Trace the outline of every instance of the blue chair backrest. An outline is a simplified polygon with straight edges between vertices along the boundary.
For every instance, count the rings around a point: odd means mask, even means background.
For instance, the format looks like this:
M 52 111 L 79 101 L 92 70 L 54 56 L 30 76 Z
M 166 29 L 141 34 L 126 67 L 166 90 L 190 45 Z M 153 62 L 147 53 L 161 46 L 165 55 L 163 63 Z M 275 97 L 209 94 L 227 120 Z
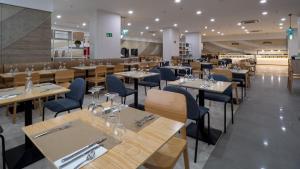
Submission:
M 160 75 L 155 76 L 147 77 L 143 79 L 143 81 L 157 83 L 159 84 L 161 79 L 160 74 L 160 72 L 157 68 L 153 68 L 148 72 L 157 73 Z
M 162 65 L 163 66 L 169 66 L 169 61 L 165 61 L 167 62 L 163 62 Z
M 176 78 L 175 74 L 172 70 L 168 68 L 162 68 L 164 67 L 160 68 L 161 76 L 161 80 L 173 81 L 177 79 Z
M 121 80 L 115 76 L 113 75 L 108 75 L 106 78 L 106 83 L 108 91 L 109 92 L 117 93 L 121 96 L 124 96 L 126 94 L 126 90 L 125 86 Z
M 70 90 L 71 91 L 65 94 L 66 98 L 78 101 L 79 103 L 80 101 L 80 106 L 81 104 L 82 106 L 85 92 L 85 80 L 81 78 L 76 78 L 71 84 L 69 88 Z
M 196 101 L 192 95 L 186 90 L 182 88 L 174 86 L 168 86 L 163 89 L 163 90 L 171 92 L 183 94 L 186 98 L 187 110 L 188 114 L 187 115 L 189 119 L 199 119 L 202 115 L 200 111 L 199 107 Z
M 226 76 L 218 74 L 213 74 L 215 75 L 212 75 L 214 79 L 214 80 L 219 81 L 227 82 L 231 82 Z M 224 94 L 228 95 L 228 96 L 232 97 L 232 87 L 229 87 L 229 88 L 225 90 Z

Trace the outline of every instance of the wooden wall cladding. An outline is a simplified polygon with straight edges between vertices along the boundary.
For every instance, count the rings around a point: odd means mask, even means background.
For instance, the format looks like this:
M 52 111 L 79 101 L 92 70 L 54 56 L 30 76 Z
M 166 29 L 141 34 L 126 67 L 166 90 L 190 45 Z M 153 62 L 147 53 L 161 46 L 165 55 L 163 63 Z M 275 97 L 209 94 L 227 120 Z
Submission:
M 1 19 L 1 27 L 0 31 L 2 39 L 1 40 L 1 64 L 6 64 L 11 63 L 16 64 L 21 63 L 46 62 L 51 60 L 51 14 L 50 12 L 18 7 L 8 5 L 0 4 L 2 6 L 1 11 L 2 14 Z M 4 17 L 6 12 L 11 15 L 8 17 Z M 18 10 L 14 9 L 15 13 L 12 13 L 12 8 L 17 8 Z

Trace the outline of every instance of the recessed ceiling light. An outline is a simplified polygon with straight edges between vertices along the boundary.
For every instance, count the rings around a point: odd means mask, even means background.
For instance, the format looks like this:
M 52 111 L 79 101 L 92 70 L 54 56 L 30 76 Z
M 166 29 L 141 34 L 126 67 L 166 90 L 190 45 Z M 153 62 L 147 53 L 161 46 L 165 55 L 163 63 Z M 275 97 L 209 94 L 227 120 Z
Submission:
M 261 12 L 263 13 L 261 14 L 265 16 L 269 14 L 268 13 L 267 11 L 263 11 L 265 12 Z
M 263 140 L 263 145 L 266 146 L 270 145 L 267 143 L 269 142 L 265 140 L 264 142 Z
M 267 3 L 267 0 L 260 0 L 260 3 L 263 4 Z
M 286 18 L 281 18 L 281 21 L 286 21 Z
M 143 33 L 145 32 L 140 32 L 141 35 L 145 34 Z
M 180 0 L 174 0 L 174 3 L 180 3 L 182 1 Z
M 160 32 L 163 32 L 163 29 L 160 29 Z
M 236 24 L 239 26 L 241 26 L 243 24 L 240 22 Z
M 176 27 L 179 25 L 175 23 L 173 26 Z
M 84 22 L 83 21 L 82 26 L 86 26 L 86 23 Z
M 155 18 L 155 21 L 158 22 L 161 20 L 159 18 Z
M 208 27 L 206 26 L 203 28 L 208 29 Z
M 251 33 L 247 31 L 246 34 L 247 34 Z
M 188 33 L 190 31 L 186 30 L 185 29 L 185 33 Z
M 243 31 L 248 32 L 248 30 L 246 29 Z
M 152 36 L 156 36 L 155 32 L 154 34 L 153 32 Z
M 127 26 L 131 26 L 132 25 L 129 21 L 129 23 L 127 23 Z
M 284 133 L 286 131 L 286 127 L 282 126 L 281 128 Z
M 282 25 L 281 27 L 278 28 L 283 29 Z
M 56 17 L 57 19 L 61 19 L 61 15 L 57 15 Z
M 224 36 L 224 33 L 221 33 L 221 36 Z
M 279 23 L 280 27 L 281 26 L 285 25 L 283 23 Z
M 210 22 L 215 22 L 215 20 L 216 19 L 212 18 L 211 17 Z
M 200 10 L 196 12 L 197 15 L 201 15 L 202 14 L 202 10 L 201 12 Z
M 242 26 L 241 29 L 245 29 L 245 26 Z
M 217 32 L 217 34 L 221 34 L 221 32 Z
M 206 34 L 204 33 L 201 35 L 206 36 Z
M 134 13 L 133 10 L 129 10 L 128 13 L 129 14 L 133 14 Z
M 149 28 L 149 26 L 146 26 L 145 29 L 148 30 Z
M 210 31 L 215 32 L 215 29 L 213 29 Z

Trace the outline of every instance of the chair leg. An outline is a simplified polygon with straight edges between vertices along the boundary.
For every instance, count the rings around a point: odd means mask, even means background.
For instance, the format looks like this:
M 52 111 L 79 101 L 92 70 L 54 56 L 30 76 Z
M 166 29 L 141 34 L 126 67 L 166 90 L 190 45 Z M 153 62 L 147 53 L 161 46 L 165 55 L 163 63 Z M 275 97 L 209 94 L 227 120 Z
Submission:
M 62 112 L 57 112 L 54 117 L 56 118 L 59 113 L 60 113 Z
M 194 160 L 195 164 L 197 161 L 197 153 L 198 147 L 199 133 L 199 128 L 200 130 L 199 126 L 200 127 L 199 123 L 200 125 L 199 120 L 196 121 L 197 128 L 196 133 L 197 131 L 196 136 L 196 143 L 195 144 L 197 145 L 195 145 Z
M 238 88 L 236 86 L 235 91 L 236 99 L 236 103 L 239 104 L 239 99 L 238 92 Z
M 207 128 L 208 129 L 208 138 L 210 139 L 210 113 L 209 112 L 207 113 L 207 121 L 208 121 Z M 207 143 L 210 144 L 210 143 Z M 209 142 L 209 141 L 208 141 Z
M 234 110 L 233 101 L 231 98 L 231 112 L 232 120 L 232 124 L 234 124 L 234 111 L 233 108 Z
M 44 121 L 45 117 L 45 107 L 43 107 L 42 114 L 42 121 Z
M 224 103 L 224 133 L 226 133 L 226 107 L 227 103 Z
M 121 102 L 123 105 L 124 101 L 123 97 L 121 97 L 121 98 Z
M 185 169 L 189 169 L 189 162 L 188 151 L 187 144 L 183 152 L 184 161 Z
M 70 110 L 68 110 L 68 113 L 70 113 Z
M 124 97 L 124 104 L 126 104 L 126 97 Z
M 3 135 L 0 135 L 0 136 L 2 143 L 2 157 L 3 169 L 6 169 L 5 160 L 5 139 Z

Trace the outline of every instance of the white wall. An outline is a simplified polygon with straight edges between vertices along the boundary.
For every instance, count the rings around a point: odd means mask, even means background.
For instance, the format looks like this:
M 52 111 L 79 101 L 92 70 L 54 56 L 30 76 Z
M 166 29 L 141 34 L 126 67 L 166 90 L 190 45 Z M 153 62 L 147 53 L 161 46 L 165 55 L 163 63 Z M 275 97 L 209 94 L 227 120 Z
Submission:
M 166 60 L 171 60 L 171 57 L 174 56 L 179 56 L 179 36 L 180 36 L 178 31 L 173 29 L 167 29 L 163 31 L 163 58 Z
M 12 5 L 23 7 L 35 9 L 41 10 L 48 11 L 52 12 L 53 10 L 53 0 L 0 0 L 0 4 L 1 3 Z
M 120 36 L 121 30 L 121 19 L 120 15 L 113 13 L 107 12 L 102 10 L 98 10 L 94 12 L 94 13 L 90 18 L 89 25 L 90 39 L 90 43 L 92 58 L 120 58 L 121 56 L 120 52 L 121 48 L 121 40 Z M 112 33 L 113 37 L 106 37 L 106 33 Z
M 187 44 L 188 42 L 191 46 L 192 52 L 192 56 L 193 58 L 197 58 L 201 57 L 202 53 L 202 38 L 200 33 L 189 33 L 185 35 L 185 39 Z

